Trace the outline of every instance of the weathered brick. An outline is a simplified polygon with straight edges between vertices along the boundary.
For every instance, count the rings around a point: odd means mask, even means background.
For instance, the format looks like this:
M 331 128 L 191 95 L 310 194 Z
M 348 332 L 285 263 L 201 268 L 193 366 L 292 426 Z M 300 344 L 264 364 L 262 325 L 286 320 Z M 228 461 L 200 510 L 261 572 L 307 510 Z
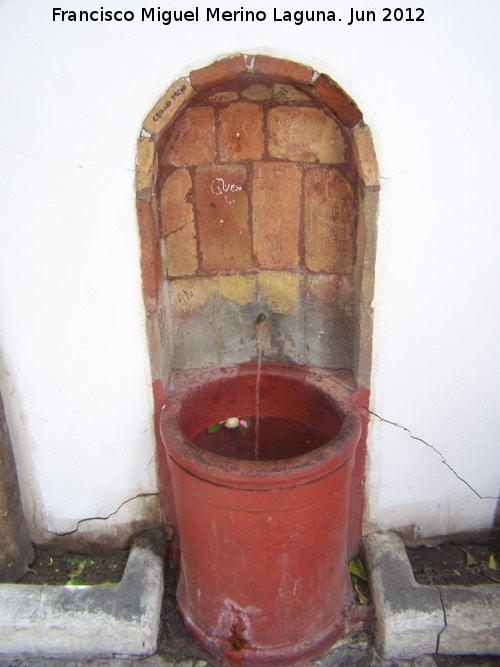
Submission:
M 223 91 L 219 92 L 214 92 L 207 96 L 207 101 L 214 104 L 218 104 L 230 102 L 238 100 L 238 93 L 234 91 Z
M 297 165 L 281 163 L 263 163 L 255 164 L 252 188 L 254 250 L 258 264 L 262 267 L 275 269 L 297 267 L 299 259 L 299 227 L 300 217 L 301 171 Z
M 187 105 L 195 93 L 194 89 L 186 79 L 180 79 L 170 87 L 158 102 L 145 120 L 143 124 L 144 129 L 152 135 L 159 135 L 168 125 L 172 123 L 177 116 Z
M 304 193 L 305 201 L 305 258 L 307 268 L 315 272 L 350 273 L 353 267 L 353 234 L 356 218 L 356 208 L 352 189 L 346 180 L 337 170 L 326 167 L 315 167 L 306 173 Z
M 161 225 L 162 233 L 165 238 L 167 276 L 184 276 L 194 274 L 198 268 L 196 235 L 193 206 L 189 200 L 192 187 L 192 181 L 187 169 L 178 169 L 171 174 L 164 184 L 161 191 Z
M 145 201 L 150 201 L 152 196 L 155 180 L 156 182 L 158 163 L 154 141 L 150 138 L 140 137 L 137 145 L 135 185 L 136 189 L 136 196 Z
M 192 71 L 190 74 L 190 80 L 191 84 L 195 90 L 199 91 L 211 86 L 215 86 L 236 77 L 241 74 L 247 71 L 246 61 L 244 55 L 239 55 L 219 61 L 199 70 Z
M 310 275 L 306 278 L 305 309 L 305 336 L 308 343 L 308 363 L 324 367 L 345 368 L 352 368 L 352 346 L 355 319 L 354 308 L 354 296 L 350 277 L 343 275 L 323 275 Z
M 282 313 L 287 313 L 293 310 L 299 305 L 300 283 L 300 277 L 297 275 L 279 272 L 269 272 L 265 271 L 258 274 L 258 280 L 262 299 L 273 312 Z
M 161 227 L 163 236 L 175 231 L 194 220 L 194 216 L 193 205 L 189 200 L 192 187 L 192 182 L 188 169 L 177 169 L 167 179 L 163 185 L 161 191 Z
M 217 290 L 220 295 L 242 305 L 255 302 L 256 298 L 256 284 L 257 280 L 255 275 L 249 274 L 238 274 L 227 276 L 219 276 L 217 279 Z
M 159 227 L 157 217 L 153 206 L 148 202 L 138 199 L 136 201 L 140 237 L 141 253 L 142 287 L 144 300 L 148 314 L 153 314 L 157 312 L 159 303 L 158 304 L 159 289 L 162 274 L 161 263 L 160 244 Z
M 212 104 L 223 104 L 240 99 L 241 76 L 236 78 L 222 83 L 222 84 L 207 88 L 201 91 L 197 92 L 191 103 L 193 106 L 204 106 Z
M 277 101 L 286 102 L 296 101 L 310 102 L 311 98 L 303 92 L 298 89 L 294 86 L 281 83 L 275 83 L 273 90 L 273 100 Z
M 183 316 L 204 311 L 209 305 L 216 292 L 216 283 L 214 279 L 203 277 L 177 279 L 169 282 L 170 301 L 175 316 L 176 314 L 182 319 Z
M 198 267 L 197 258 L 196 232 L 194 221 L 171 233 L 165 238 L 167 273 L 168 277 L 187 276 L 194 275 Z
M 246 168 L 241 165 L 213 165 L 197 168 L 195 178 L 195 194 L 202 270 L 229 270 L 250 268 L 252 264 L 252 245 L 248 222 L 248 197 L 244 188 L 246 183 Z
M 350 97 L 325 74 L 321 74 L 316 80 L 313 85 L 315 91 L 319 99 L 336 114 L 339 119 L 344 125 L 350 129 L 359 123 L 362 119 L 362 114 Z
M 254 72 L 259 75 L 268 77 L 276 81 L 291 83 L 310 84 L 314 71 L 313 69 L 304 65 L 287 60 L 274 58 L 267 56 L 257 55 L 254 59 Z
M 190 107 L 179 117 L 172 127 L 160 160 L 162 165 L 187 166 L 215 162 L 216 150 L 214 115 L 213 107 Z
M 251 100 L 267 100 L 271 99 L 272 94 L 272 90 L 269 85 L 261 84 L 253 84 L 241 91 L 242 97 Z
M 307 278 L 307 292 L 316 299 L 325 303 L 337 303 L 352 313 L 353 307 L 353 290 L 352 283 L 348 276 L 342 275 L 309 275 Z
M 354 128 L 351 132 L 358 159 L 358 166 L 361 177 L 366 187 L 378 185 L 379 181 L 378 167 L 371 133 L 367 126 L 361 126 Z
M 319 162 L 326 163 L 344 163 L 345 142 L 341 132 L 335 120 L 318 108 L 281 106 L 273 109 L 269 112 L 268 122 L 269 132 L 269 152 L 272 157 L 297 161 Z
M 237 161 L 249 159 L 258 160 L 263 156 L 264 148 L 263 113 L 262 105 L 242 102 L 232 104 L 220 111 L 218 136 L 220 160 L 225 161 Z

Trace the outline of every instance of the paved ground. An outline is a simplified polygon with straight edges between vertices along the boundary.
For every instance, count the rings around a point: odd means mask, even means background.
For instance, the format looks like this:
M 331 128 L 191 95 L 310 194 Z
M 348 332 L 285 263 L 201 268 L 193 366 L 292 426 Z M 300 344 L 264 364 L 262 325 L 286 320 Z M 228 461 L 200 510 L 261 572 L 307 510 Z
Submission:
M 28 658 L 0 658 L 0 667 L 180 667 L 218 667 L 213 661 L 185 631 L 176 609 L 172 573 L 167 573 L 166 590 L 162 612 L 162 626 L 158 652 L 153 656 L 145 658 L 102 658 L 90 660 L 75 660 Z M 326 654 L 306 663 L 302 667 L 468 667 L 500 667 L 500 658 L 474 657 L 423 656 L 413 660 L 384 660 L 377 653 L 374 646 L 372 629 L 366 629 L 344 638 Z M 87 640 L 92 643 L 92 636 Z
M 176 607 L 175 594 L 174 570 L 171 564 L 166 573 L 164 593 L 161 614 L 158 649 L 155 655 L 144 658 L 137 657 L 133 658 L 61 659 L 18 657 L 0 657 L 0 667 L 193 667 L 219 667 L 185 631 Z M 325 654 L 302 664 L 301 667 L 490 667 L 500 667 L 500 657 L 469 657 L 437 656 L 429 655 L 409 660 L 384 659 L 376 652 L 374 637 L 375 628 L 366 624 L 361 630 L 344 635 L 340 641 Z M 74 640 L 81 635 L 92 646 L 92 631 L 83 630 L 83 625 L 79 634 L 78 627 L 74 627 L 70 639 Z M 144 568 L 144 552 L 141 548 L 138 559 L 134 559 L 135 567 Z M 392 581 L 397 574 L 396 563 L 389 574 Z M 153 552 L 148 550 L 149 557 L 155 558 Z M 408 631 L 397 633 L 404 636 Z

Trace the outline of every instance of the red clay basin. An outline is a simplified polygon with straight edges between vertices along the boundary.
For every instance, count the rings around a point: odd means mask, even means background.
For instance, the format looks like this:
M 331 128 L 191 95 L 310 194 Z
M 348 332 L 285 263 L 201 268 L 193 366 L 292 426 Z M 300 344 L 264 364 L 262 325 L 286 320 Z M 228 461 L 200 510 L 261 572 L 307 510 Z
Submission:
M 353 455 L 361 434 L 360 417 L 349 389 L 334 371 L 263 363 L 259 383 L 259 429 L 258 460 L 254 460 L 257 366 L 250 364 L 232 368 L 175 372 L 161 417 L 161 436 L 168 455 L 181 552 L 177 602 L 187 628 L 213 656 L 226 663 L 241 664 L 281 665 L 313 656 L 332 643 L 344 631 L 343 610 L 351 599 L 346 548 Z M 208 427 L 233 417 L 254 421 L 249 428 L 220 429 L 208 434 Z

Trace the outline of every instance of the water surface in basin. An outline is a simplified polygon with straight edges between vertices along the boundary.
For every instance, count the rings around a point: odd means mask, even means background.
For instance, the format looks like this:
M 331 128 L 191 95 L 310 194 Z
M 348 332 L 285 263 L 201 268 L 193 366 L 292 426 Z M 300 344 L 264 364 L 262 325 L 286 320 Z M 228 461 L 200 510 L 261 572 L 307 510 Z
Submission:
M 311 452 L 334 438 L 337 433 L 326 433 L 312 426 L 288 418 L 260 415 L 258 461 L 268 461 L 288 459 Z M 255 460 L 255 419 L 252 424 L 247 430 L 222 428 L 214 433 L 209 433 L 207 427 L 192 438 L 192 442 L 198 447 L 219 455 L 240 460 Z

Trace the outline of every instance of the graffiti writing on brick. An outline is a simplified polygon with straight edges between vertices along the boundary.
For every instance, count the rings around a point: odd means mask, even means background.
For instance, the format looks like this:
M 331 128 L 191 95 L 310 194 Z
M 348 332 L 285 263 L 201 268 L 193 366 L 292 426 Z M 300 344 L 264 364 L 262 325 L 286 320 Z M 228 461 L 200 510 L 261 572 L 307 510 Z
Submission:
M 178 299 L 180 304 L 182 305 L 186 305 L 193 297 L 193 290 L 181 290 L 183 291 L 178 293 Z
M 153 121 L 155 122 L 159 121 L 165 112 L 169 109 L 172 104 L 172 101 L 184 94 L 187 88 L 187 84 L 184 84 L 170 96 L 170 99 L 165 101 L 161 108 L 157 111 L 153 117 Z
M 226 183 L 223 178 L 217 177 L 212 180 L 211 186 L 211 190 L 214 195 L 219 196 L 223 196 L 227 204 L 231 206 L 234 206 L 236 202 L 234 198 L 231 195 L 231 193 L 235 193 L 242 190 L 242 186 L 236 184 Z

